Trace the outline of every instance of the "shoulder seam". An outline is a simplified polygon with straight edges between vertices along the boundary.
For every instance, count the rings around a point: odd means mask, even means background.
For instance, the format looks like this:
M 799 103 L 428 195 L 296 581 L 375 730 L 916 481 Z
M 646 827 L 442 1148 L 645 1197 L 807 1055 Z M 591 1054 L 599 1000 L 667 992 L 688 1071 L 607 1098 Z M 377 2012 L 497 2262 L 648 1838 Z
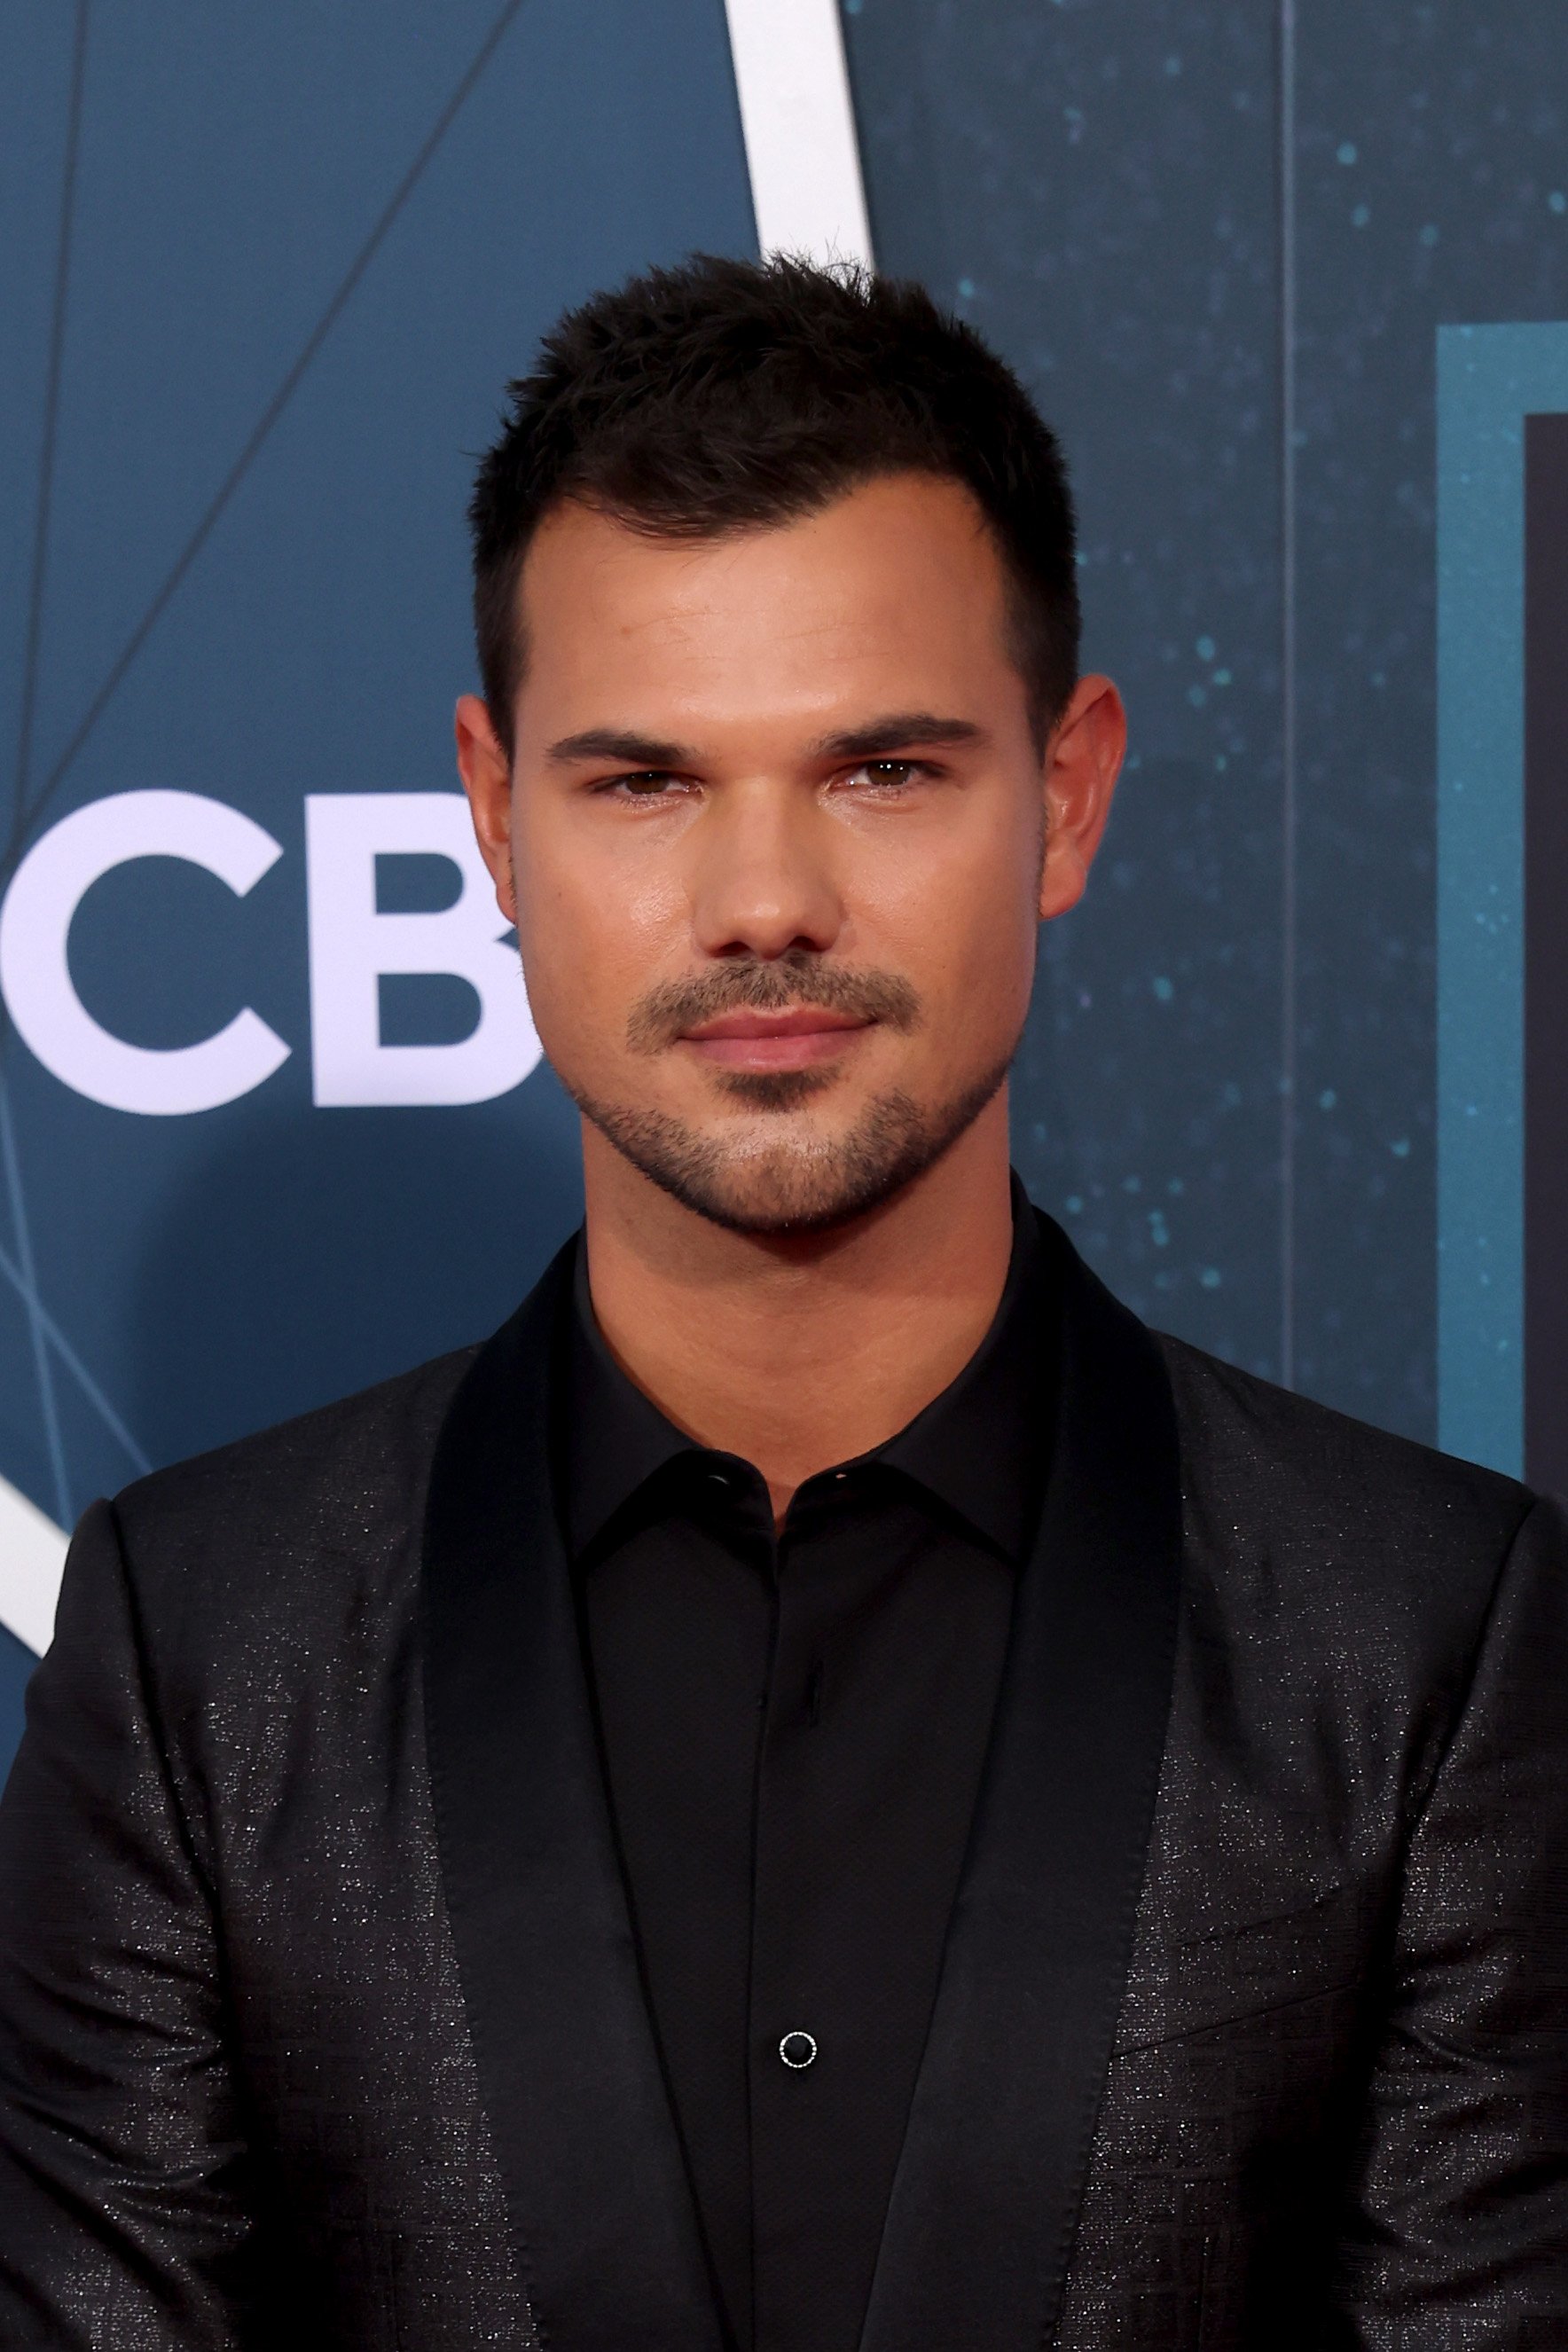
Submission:
M 1413 1791 L 1407 1812 L 1405 1837 L 1406 1849 L 1417 1833 L 1467 1715 L 1491 1628 L 1498 1612 L 1507 1572 L 1526 1527 L 1543 1507 L 1544 1499 L 1525 1491 L 1524 1506 L 1501 1546 L 1477 1621 L 1477 1626 L 1448 1722 L 1426 1780 L 1418 1793 Z

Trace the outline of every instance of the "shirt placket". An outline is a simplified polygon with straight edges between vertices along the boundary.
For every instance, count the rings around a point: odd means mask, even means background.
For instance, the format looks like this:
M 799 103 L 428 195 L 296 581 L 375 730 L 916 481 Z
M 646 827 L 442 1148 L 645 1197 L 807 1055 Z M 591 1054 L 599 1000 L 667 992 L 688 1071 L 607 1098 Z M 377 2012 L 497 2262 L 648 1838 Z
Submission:
M 833 2086 L 834 2024 L 828 1989 L 816 1979 L 805 1930 L 813 1896 L 811 1857 L 818 1826 L 814 1751 L 826 1706 L 832 1622 L 822 1568 L 822 1506 L 808 1507 L 783 1530 L 774 1553 L 774 1639 L 761 1732 L 754 1819 L 750 2023 L 748 2062 L 752 2127 L 754 2341 L 758 2350 L 812 2342 L 811 2242 Z

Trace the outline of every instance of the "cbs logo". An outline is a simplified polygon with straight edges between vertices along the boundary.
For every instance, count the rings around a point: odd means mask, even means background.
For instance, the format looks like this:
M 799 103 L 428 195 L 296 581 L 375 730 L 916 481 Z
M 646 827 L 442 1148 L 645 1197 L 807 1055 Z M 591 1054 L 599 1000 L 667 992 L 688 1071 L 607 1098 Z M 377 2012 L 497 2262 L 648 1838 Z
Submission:
M 469 1104 L 489 1099 L 516 1087 L 541 1057 L 514 948 L 458 793 L 311 794 L 305 801 L 312 1100 L 323 1107 Z M 147 1048 L 115 1035 L 84 1006 L 69 974 L 68 940 L 73 917 L 89 888 L 115 867 L 142 857 L 178 858 L 197 865 L 243 898 L 283 854 L 280 845 L 247 814 L 204 794 L 147 789 L 104 797 L 72 813 L 38 839 L 18 866 L 0 909 L 0 989 L 16 1031 L 34 1055 L 64 1086 L 123 1113 L 177 1117 L 218 1108 L 264 1084 L 293 1049 L 248 1006 L 211 1034 L 176 1048 Z M 455 974 L 473 988 L 479 1018 L 469 1034 L 453 1045 L 384 1045 L 380 1036 L 379 981 L 387 974 Z M 402 854 L 447 858 L 461 877 L 456 902 L 436 912 L 380 912 L 376 902 L 376 857 Z

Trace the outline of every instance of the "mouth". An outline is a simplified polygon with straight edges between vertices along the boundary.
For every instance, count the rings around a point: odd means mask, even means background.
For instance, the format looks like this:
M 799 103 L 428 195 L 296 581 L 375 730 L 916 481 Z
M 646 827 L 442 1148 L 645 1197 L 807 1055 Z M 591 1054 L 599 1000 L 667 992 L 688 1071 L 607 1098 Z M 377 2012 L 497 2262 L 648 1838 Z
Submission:
M 682 1041 L 703 1060 L 725 1069 L 763 1073 L 806 1069 L 843 1053 L 854 1040 L 875 1025 L 872 1022 L 834 1013 L 821 1007 L 799 1006 L 782 1011 L 739 1010 L 703 1023 L 686 1033 Z

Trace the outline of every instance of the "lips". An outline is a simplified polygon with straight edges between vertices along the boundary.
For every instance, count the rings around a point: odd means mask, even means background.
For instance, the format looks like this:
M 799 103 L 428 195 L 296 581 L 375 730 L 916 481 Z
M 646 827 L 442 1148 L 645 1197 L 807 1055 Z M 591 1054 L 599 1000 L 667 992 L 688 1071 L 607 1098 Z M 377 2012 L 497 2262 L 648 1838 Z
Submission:
M 705 1022 L 686 1034 L 685 1041 L 700 1057 L 721 1067 L 763 1072 L 805 1068 L 844 1051 L 849 1041 L 873 1025 L 867 1021 L 818 1007 L 798 1006 L 781 1011 L 737 1010 Z

